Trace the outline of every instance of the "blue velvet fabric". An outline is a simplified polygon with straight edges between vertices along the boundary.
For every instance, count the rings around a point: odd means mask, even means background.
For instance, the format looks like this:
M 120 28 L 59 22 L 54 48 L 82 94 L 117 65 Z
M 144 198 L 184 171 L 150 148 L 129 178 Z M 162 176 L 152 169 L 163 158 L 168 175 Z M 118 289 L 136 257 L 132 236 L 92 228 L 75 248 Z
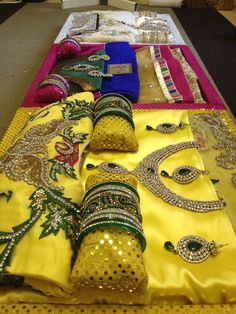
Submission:
M 139 84 L 138 69 L 135 51 L 131 48 L 128 42 L 114 42 L 105 44 L 105 48 L 106 54 L 111 58 L 104 63 L 104 73 L 107 73 L 107 68 L 109 64 L 132 64 L 132 73 L 126 74 L 116 74 L 111 78 L 103 78 L 102 82 L 101 93 L 103 95 L 109 93 L 117 93 L 123 95 L 128 98 L 132 102 L 136 102 L 139 96 L 140 85 Z

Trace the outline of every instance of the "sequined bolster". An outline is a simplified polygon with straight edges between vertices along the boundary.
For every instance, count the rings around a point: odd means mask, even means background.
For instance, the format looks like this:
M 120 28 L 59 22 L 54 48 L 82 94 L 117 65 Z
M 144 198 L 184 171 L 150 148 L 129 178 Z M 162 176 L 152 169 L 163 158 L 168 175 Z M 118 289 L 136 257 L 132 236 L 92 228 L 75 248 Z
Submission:
M 128 121 L 132 127 L 134 131 L 135 127 L 131 113 L 125 110 L 116 108 L 108 108 L 99 112 L 95 117 L 94 122 L 94 127 L 98 121 L 102 118 L 106 116 L 118 116 L 123 118 L 127 121 Z
M 122 95 L 113 93 L 109 93 L 109 94 L 104 95 L 97 100 L 94 104 L 94 112 L 101 110 L 106 107 L 107 107 L 114 108 L 112 107 L 127 109 L 125 110 L 131 111 L 132 109 L 132 105 L 130 101 L 125 97 Z
M 171 94 L 170 94 L 168 89 L 165 83 L 165 82 L 161 69 L 160 65 L 156 58 L 155 53 L 153 46 L 151 47 L 150 48 L 150 52 L 152 60 L 156 75 L 160 85 L 162 91 L 165 97 L 168 101 L 169 103 L 173 103 L 175 102 L 174 99 Z
M 140 243 L 142 251 L 144 251 L 146 247 L 146 239 L 141 229 L 134 226 L 127 222 L 123 222 L 114 220 L 102 220 L 104 221 L 93 223 L 91 224 L 80 231 L 78 239 L 78 244 L 80 245 L 84 237 L 88 234 L 99 229 L 106 227 L 118 227 L 122 229 L 127 230 L 136 236 Z

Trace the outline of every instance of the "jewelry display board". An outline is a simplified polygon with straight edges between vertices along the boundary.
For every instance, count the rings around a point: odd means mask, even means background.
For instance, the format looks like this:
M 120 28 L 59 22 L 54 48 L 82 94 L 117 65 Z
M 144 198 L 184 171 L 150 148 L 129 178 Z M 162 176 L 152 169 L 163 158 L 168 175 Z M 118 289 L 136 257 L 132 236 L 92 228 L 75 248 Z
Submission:
M 226 109 L 223 101 L 215 89 L 189 47 L 183 44 L 172 24 L 171 31 L 174 39 L 173 43 L 157 44 L 141 44 L 116 41 L 109 43 L 78 43 L 78 38 L 69 39 L 65 50 L 61 49 L 72 25 L 73 13 L 66 22 L 57 38 L 50 48 L 22 103 L 4 136 L 0 148 L 0 205 L 0 308 L 3 313 L 84 313 L 153 313 L 235 313 L 236 267 L 234 261 L 236 251 L 235 230 L 236 221 L 234 196 L 236 183 L 235 163 L 236 132 L 235 125 Z M 39 91 L 47 93 L 47 100 L 56 95 L 64 95 L 57 101 L 41 101 Z M 86 26 L 89 32 L 94 32 L 97 26 L 96 17 L 92 17 L 93 23 Z M 77 55 L 68 59 L 60 57 L 72 49 Z

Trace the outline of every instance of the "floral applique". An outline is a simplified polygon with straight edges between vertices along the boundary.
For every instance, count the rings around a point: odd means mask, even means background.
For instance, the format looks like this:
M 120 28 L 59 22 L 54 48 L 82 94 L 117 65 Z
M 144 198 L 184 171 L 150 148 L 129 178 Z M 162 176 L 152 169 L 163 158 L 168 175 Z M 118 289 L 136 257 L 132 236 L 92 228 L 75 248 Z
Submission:
M 13 192 L 9 190 L 10 191 L 0 192 L 0 197 L 5 197 L 8 203 L 10 199 L 11 199 L 12 195 Z
M 79 144 L 83 144 L 86 139 L 89 133 L 80 133 L 76 134 L 72 132 L 72 127 L 64 129 L 63 134 L 61 134 L 63 140 L 56 142 L 55 147 L 56 152 L 60 155 L 55 156 L 54 159 L 47 160 L 53 164 L 50 170 L 50 176 L 53 181 L 58 181 L 57 174 L 61 174 L 61 170 L 64 170 L 65 174 L 72 178 L 76 179 L 75 171 L 73 167 L 79 160 L 80 157 L 79 152 Z
M 11 262 L 11 257 L 16 246 L 24 236 L 35 224 L 39 220 L 43 213 L 47 213 L 46 219 L 42 225 L 42 231 L 39 235 L 39 239 L 52 234 L 56 236 L 61 229 L 65 232 L 66 238 L 70 240 L 72 248 L 75 253 L 80 221 L 80 209 L 79 205 L 72 202 L 71 199 L 65 197 L 61 191 L 65 188 L 56 186 L 50 181 L 50 173 L 53 170 L 48 171 L 48 153 L 47 144 L 54 138 L 61 135 L 63 139 L 62 142 L 57 142 L 56 146 L 56 150 L 58 154 L 53 160 L 63 162 L 66 166 L 71 167 L 66 171 L 67 175 L 72 173 L 71 177 L 75 176 L 71 169 L 79 159 L 79 144 L 85 141 L 88 134 L 84 133 L 74 134 L 71 127 L 78 122 L 81 118 L 88 117 L 92 119 L 92 112 L 91 105 L 85 101 L 72 100 L 74 101 L 62 101 L 56 104 L 61 106 L 62 110 L 62 118 L 52 120 L 46 123 L 34 126 L 27 131 L 20 139 L 16 141 L 0 159 L 0 173 L 4 173 L 9 180 L 16 181 L 23 181 L 30 185 L 33 185 L 36 189 L 31 195 L 29 199 L 31 201 L 29 208 L 31 209 L 29 218 L 17 225 L 12 227 L 12 231 L 0 231 L 0 245 L 3 249 L 0 254 L 0 272 L 7 273 L 6 268 Z M 5 196 L 7 199 L 11 197 L 11 191 L 0 193 L 0 196 Z M 41 118 L 43 111 L 40 111 Z

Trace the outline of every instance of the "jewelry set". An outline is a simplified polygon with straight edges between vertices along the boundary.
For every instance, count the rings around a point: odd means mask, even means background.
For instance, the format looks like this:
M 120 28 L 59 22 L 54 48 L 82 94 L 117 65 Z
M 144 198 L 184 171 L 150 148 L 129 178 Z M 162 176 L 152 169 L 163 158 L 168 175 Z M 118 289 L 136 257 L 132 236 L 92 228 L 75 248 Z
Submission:
M 87 72 L 89 76 L 94 77 L 98 77 L 111 78 L 113 75 L 109 73 L 104 73 L 98 70 L 95 70 L 99 67 L 94 65 L 85 63 L 86 64 L 78 63 L 78 64 L 70 65 L 66 65 L 61 69 L 64 71 L 70 71 L 83 72 Z M 90 62 L 96 62 L 101 60 L 106 61 L 107 61 L 111 58 L 108 55 L 104 54 L 102 55 L 93 55 L 89 56 L 87 60 Z
M 223 199 L 211 201 L 204 201 L 189 199 L 177 194 L 169 189 L 165 184 L 165 179 L 170 179 L 179 184 L 189 184 L 201 176 L 210 174 L 207 170 L 201 170 L 189 165 L 179 166 L 170 174 L 165 170 L 160 169 L 160 166 L 165 159 L 174 154 L 182 150 L 194 148 L 198 149 L 199 145 L 194 141 L 189 141 L 171 145 L 155 151 L 146 156 L 131 172 L 123 166 L 113 162 L 103 162 L 97 166 L 90 164 L 85 165 L 88 170 L 96 168 L 102 173 L 109 173 L 119 175 L 133 175 L 147 188 L 156 196 L 160 198 L 165 202 L 171 205 L 183 208 L 191 211 L 205 213 L 217 210 L 222 210 L 226 205 Z M 213 241 L 209 242 L 201 237 L 193 235 L 189 235 L 180 239 L 175 249 L 174 245 L 169 241 L 165 242 L 164 247 L 169 251 L 179 255 L 184 260 L 191 263 L 199 263 L 205 261 L 209 256 L 217 254 L 217 250 L 226 244 L 217 244 Z M 163 134 L 169 134 L 185 128 L 190 125 L 180 121 L 179 125 L 172 123 L 163 123 L 159 124 L 154 128 L 148 125 L 146 126 L 146 130 L 151 131 L 156 131 Z M 113 107 L 116 100 L 115 98 L 113 103 L 103 103 L 102 108 Z M 120 108 L 127 110 L 130 104 L 123 103 L 123 107 Z M 137 220 L 133 219 L 135 228 L 138 228 Z M 140 234 L 136 233 L 137 237 L 140 238 Z M 125 218 L 130 220 L 130 217 Z

